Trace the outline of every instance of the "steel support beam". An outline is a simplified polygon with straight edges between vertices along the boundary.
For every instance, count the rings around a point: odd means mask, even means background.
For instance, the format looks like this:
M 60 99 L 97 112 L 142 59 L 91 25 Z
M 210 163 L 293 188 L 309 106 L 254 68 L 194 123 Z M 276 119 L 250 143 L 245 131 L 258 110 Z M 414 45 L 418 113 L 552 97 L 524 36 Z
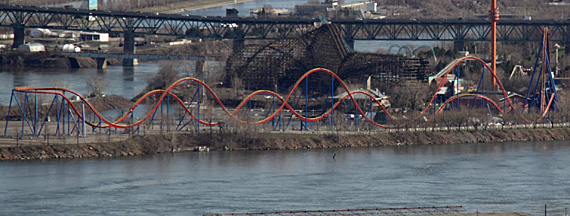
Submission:
M 14 27 L 13 29 L 14 33 L 14 37 L 13 41 L 12 48 L 17 48 L 21 45 L 25 43 L 25 28 L 21 27 Z

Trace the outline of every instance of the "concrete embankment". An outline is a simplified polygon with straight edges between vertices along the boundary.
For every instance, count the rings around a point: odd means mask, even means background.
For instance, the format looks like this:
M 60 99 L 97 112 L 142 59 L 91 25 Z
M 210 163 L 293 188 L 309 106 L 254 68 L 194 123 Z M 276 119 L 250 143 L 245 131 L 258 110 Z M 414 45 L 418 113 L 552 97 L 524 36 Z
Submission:
M 348 135 L 340 133 L 304 134 L 240 132 L 230 133 L 171 134 L 163 135 L 150 135 L 142 136 L 136 135 L 126 140 L 112 143 L 72 144 L 60 145 L 30 145 L 7 147 L 0 148 L 0 160 L 18 160 L 64 158 L 106 157 L 153 154 L 159 153 L 191 151 L 198 146 L 206 146 L 213 150 L 262 150 L 295 149 L 333 148 L 350 147 L 363 147 L 405 145 L 451 144 L 468 143 L 527 141 L 570 140 L 570 128 L 554 128 L 552 129 L 486 130 L 470 131 L 426 132 L 402 132 L 386 134 L 352 134 Z

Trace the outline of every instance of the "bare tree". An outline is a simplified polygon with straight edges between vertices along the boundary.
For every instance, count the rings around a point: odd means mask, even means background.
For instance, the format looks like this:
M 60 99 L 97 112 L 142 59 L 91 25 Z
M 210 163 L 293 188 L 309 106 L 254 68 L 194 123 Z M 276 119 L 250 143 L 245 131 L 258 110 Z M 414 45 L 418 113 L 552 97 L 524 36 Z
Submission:
M 429 87 L 426 83 L 423 83 L 415 81 L 405 81 L 402 85 L 396 86 L 390 95 L 391 99 L 391 103 L 393 107 L 399 107 L 414 110 L 423 108 L 424 102 L 425 104 L 428 98 L 434 93 Z
M 447 127 L 447 131 L 452 129 L 452 127 L 457 127 L 457 130 L 461 130 L 461 126 L 467 123 L 468 117 L 467 113 L 460 110 L 445 110 L 440 113 L 437 117 L 439 122 L 441 122 Z
M 508 125 L 512 127 L 512 125 L 517 125 L 522 119 L 519 115 L 519 114 L 512 110 L 510 111 L 504 111 L 506 112 L 502 113 L 503 123 L 503 128 L 504 126 L 504 125 Z
M 178 75 L 177 66 L 173 64 L 163 64 L 165 65 L 161 65 L 161 67 L 159 71 L 156 75 L 152 76 L 147 79 L 147 86 L 144 91 L 151 91 L 157 89 L 165 89 L 173 83 L 178 80 Z
M 102 95 L 104 91 L 108 86 L 109 85 L 109 81 L 104 79 L 104 75 L 95 74 L 87 78 L 86 82 L 87 88 L 91 91 L 89 95 L 97 97 L 102 96 Z
M 481 125 L 485 122 L 486 115 L 485 114 L 487 111 L 484 109 L 478 108 L 480 109 L 468 109 L 466 113 L 466 114 L 468 117 L 467 122 L 476 130 L 478 130 Z

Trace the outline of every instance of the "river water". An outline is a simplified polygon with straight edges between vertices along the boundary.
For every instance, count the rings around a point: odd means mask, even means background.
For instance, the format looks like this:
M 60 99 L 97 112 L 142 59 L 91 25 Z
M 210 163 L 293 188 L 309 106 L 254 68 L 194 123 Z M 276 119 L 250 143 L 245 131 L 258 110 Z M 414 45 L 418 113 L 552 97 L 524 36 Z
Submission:
M 230 9 L 233 8 L 239 11 L 238 16 L 254 16 L 253 14 L 249 14 L 250 9 L 261 8 L 265 5 L 271 5 L 272 8 L 279 9 L 286 9 L 291 13 L 294 9 L 294 5 L 301 5 L 307 3 L 307 0 L 256 0 L 242 3 L 224 5 L 224 6 L 184 12 L 184 14 L 198 15 L 215 16 L 226 16 L 226 9 Z M 345 4 L 350 4 L 354 3 L 363 2 L 363 0 L 344 0 Z
M 550 215 L 562 215 L 565 207 L 570 207 L 570 156 L 570 142 L 515 142 L 508 143 L 406 146 L 337 149 L 215 152 L 193 152 L 117 158 L 31 161 L 6 161 L 0 163 L 0 215 L 194 215 L 218 213 L 233 213 L 299 210 L 313 210 L 462 205 L 467 212 L 491 212 L 518 211 L 542 216 L 546 203 Z
M 147 77 L 156 74 L 159 69 L 159 64 L 155 63 L 142 63 L 134 67 L 110 66 L 105 70 L 93 68 L 71 69 L 47 69 L 39 68 L 20 70 L 4 70 L 0 71 L 0 104 L 4 105 L 8 105 L 10 101 L 11 90 L 16 87 L 28 86 L 37 87 L 47 87 L 58 86 L 77 91 L 82 94 L 86 95 L 90 92 L 86 87 L 86 80 L 97 74 L 101 75 L 100 77 L 108 82 L 108 86 L 105 90 L 105 94 L 114 94 L 123 96 L 127 98 L 132 98 L 141 92 L 147 86 Z

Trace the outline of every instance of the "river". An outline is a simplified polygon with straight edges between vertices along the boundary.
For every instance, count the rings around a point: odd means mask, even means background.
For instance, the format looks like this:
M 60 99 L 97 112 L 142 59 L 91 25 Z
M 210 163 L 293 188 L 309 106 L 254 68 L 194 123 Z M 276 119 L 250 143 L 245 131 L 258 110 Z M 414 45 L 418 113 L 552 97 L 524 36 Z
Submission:
M 8 105 L 10 101 L 11 90 L 16 87 L 28 86 L 39 87 L 48 87 L 57 86 L 66 88 L 77 91 L 82 94 L 86 95 L 90 92 L 86 87 L 86 80 L 89 78 L 98 74 L 108 83 L 108 87 L 104 89 L 106 94 L 116 94 L 130 99 L 140 93 L 147 86 L 147 76 L 156 74 L 159 69 L 159 65 L 155 63 L 142 63 L 134 67 L 110 66 L 105 70 L 93 68 L 71 69 L 54 69 L 32 68 L 21 70 L 14 69 L 12 70 L 6 69 L 0 71 L 0 104 L 4 105 Z
M 162 63 L 170 63 L 167 61 L 160 61 L 158 62 L 145 62 L 133 67 L 114 66 L 110 66 L 105 70 L 93 68 L 67 69 L 51 69 L 37 68 L 15 69 L 8 69 L 0 70 L 0 105 L 8 105 L 10 101 L 11 90 L 16 87 L 28 86 L 39 87 L 51 87 L 55 86 L 62 87 L 77 91 L 84 95 L 90 94 L 90 89 L 86 88 L 86 81 L 96 75 L 98 79 L 104 79 L 108 85 L 103 92 L 109 95 L 115 94 L 130 99 L 142 92 L 147 85 L 148 77 L 157 74 Z M 179 77 L 184 77 L 193 76 L 194 66 L 194 62 L 189 61 L 187 62 L 176 62 L 181 68 L 179 73 Z M 207 65 L 213 70 L 218 70 L 219 63 L 208 61 Z M 200 79 L 204 79 L 207 77 L 196 77 Z M 208 73 L 203 76 L 209 76 Z
M 543 215 L 545 203 L 551 216 L 563 214 L 565 208 L 570 206 L 570 165 L 570 142 L 519 142 L 511 143 L 405 146 L 335 149 L 215 152 L 193 152 L 117 158 L 31 161 L 6 161 L 0 163 L 0 215 L 194 215 L 218 213 L 233 213 L 299 210 L 313 210 L 462 205 L 467 212 L 492 212 L 515 211 Z
M 253 14 L 249 14 L 250 9 L 261 8 L 265 5 L 271 5 L 272 8 L 279 9 L 286 9 L 291 13 L 294 9 L 294 5 L 301 5 L 307 3 L 307 0 L 256 0 L 242 3 L 234 4 L 228 4 L 220 7 L 216 7 L 185 12 L 184 14 L 198 15 L 215 16 L 226 16 L 226 9 L 234 8 L 239 11 L 238 16 L 253 16 Z M 344 4 L 349 4 L 362 2 L 365 0 L 344 0 Z M 319 2 L 323 2 L 322 0 Z

